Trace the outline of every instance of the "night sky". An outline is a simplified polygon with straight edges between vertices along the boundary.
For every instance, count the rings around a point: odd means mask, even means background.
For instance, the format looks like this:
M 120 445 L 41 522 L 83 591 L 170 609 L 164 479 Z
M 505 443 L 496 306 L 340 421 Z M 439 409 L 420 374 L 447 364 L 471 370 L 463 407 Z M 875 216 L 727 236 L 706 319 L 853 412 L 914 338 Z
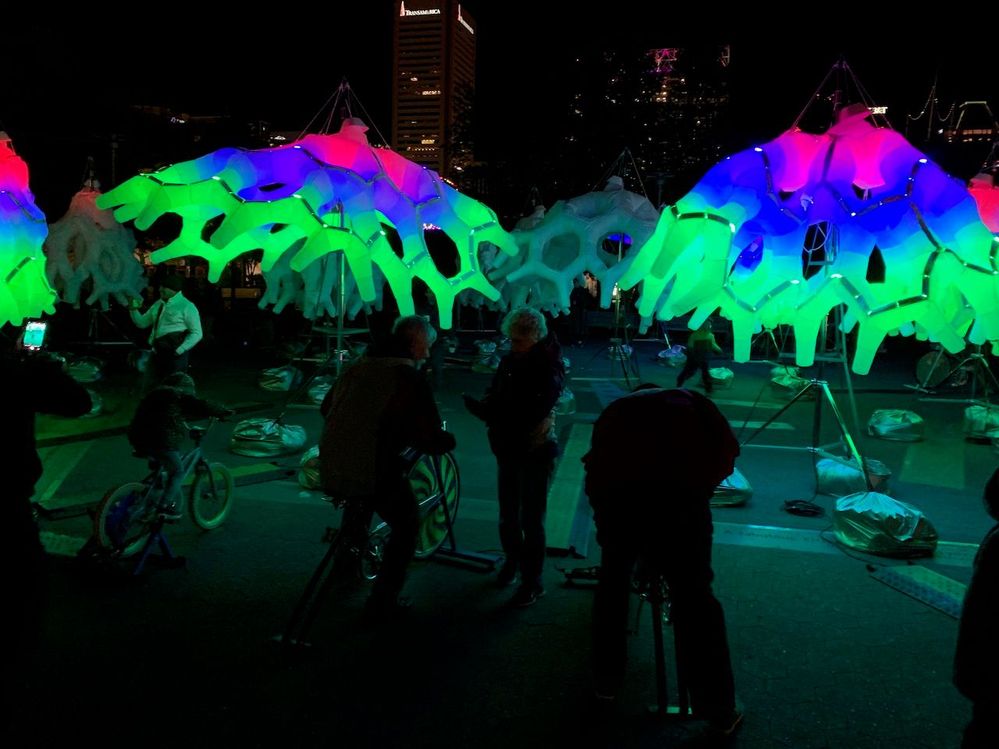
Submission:
M 0 34 L 4 74 L 0 80 L 0 122 L 32 169 L 32 187 L 45 211 L 61 213 L 84 172 L 86 155 L 94 156 L 99 174 L 107 180 L 111 133 L 121 129 L 118 112 L 128 103 L 163 105 L 192 114 L 228 114 L 241 120 L 265 119 L 278 130 L 301 131 L 346 76 L 376 127 L 390 136 L 391 1 L 381 0 L 348 6 L 294 6 L 292 13 L 234 20 L 171 4 L 169 15 L 142 26 L 126 17 L 112 19 L 85 13 L 4 22 Z M 936 74 L 942 107 L 969 99 L 986 99 L 999 110 L 999 75 L 994 40 L 982 39 L 994 19 L 967 17 L 956 23 L 942 17 L 922 22 L 911 18 L 911 6 L 897 12 L 880 4 L 879 15 L 845 19 L 841 7 L 803 5 L 790 8 L 788 18 L 718 18 L 683 21 L 678 15 L 640 9 L 650 3 L 612 2 L 587 9 L 582 4 L 471 0 L 466 5 L 479 24 L 477 97 L 480 152 L 490 159 L 554 148 L 559 134 L 546 127 L 550 110 L 560 99 L 560 74 L 579 51 L 634 45 L 650 47 L 724 43 L 731 44 L 731 106 L 747 145 L 771 139 L 791 125 L 835 62 L 843 56 L 876 103 L 887 105 L 890 124 L 904 133 L 906 114 L 920 112 Z M 562 10 L 561 16 L 539 11 L 553 5 Z M 787 24 L 798 31 L 790 35 L 777 30 Z M 595 179 L 607 165 L 592 164 Z

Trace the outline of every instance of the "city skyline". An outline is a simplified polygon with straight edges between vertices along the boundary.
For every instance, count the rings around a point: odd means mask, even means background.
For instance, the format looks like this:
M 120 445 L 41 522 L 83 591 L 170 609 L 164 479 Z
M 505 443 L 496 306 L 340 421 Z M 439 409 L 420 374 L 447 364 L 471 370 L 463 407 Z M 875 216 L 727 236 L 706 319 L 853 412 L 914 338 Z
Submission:
M 4 39 L 9 61 L 6 83 L 0 95 L 0 121 L 32 168 L 32 186 L 44 196 L 47 189 L 37 180 L 82 171 L 81 151 L 92 150 L 99 168 L 107 171 L 109 135 L 116 131 L 115 110 L 130 104 L 159 105 L 190 114 L 221 114 L 244 122 L 267 121 L 274 130 L 302 130 L 346 77 L 365 112 L 372 142 L 391 139 L 392 1 L 330 11 L 327 35 L 301 20 L 271 29 L 259 21 L 235 18 L 192 28 L 180 12 L 136 33 L 120 37 L 103 18 L 26 20 Z M 936 78 L 941 110 L 968 100 L 986 99 L 997 111 L 999 82 L 988 46 L 969 36 L 948 33 L 946 20 L 933 24 L 936 37 L 932 45 L 919 35 L 894 31 L 870 17 L 870 32 L 844 33 L 845 21 L 787 37 L 745 26 L 731 34 L 719 26 L 706 33 L 699 25 L 656 22 L 663 14 L 640 14 L 624 3 L 594 19 L 574 7 L 559 15 L 541 12 L 533 4 L 470 2 L 466 6 L 477 22 L 476 157 L 532 170 L 540 155 L 557 154 L 556 118 L 564 113 L 564 76 L 578 53 L 603 48 L 646 48 L 728 42 L 731 50 L 730 107 L 738 126 L 732 151 L 774 138 L 793 123 L 836 62 L 843 57 L 875 103 L 887 107 L 887 120 L 904 134 L 908 115 L 920 112 Z M 602 162 L 585 165 L 595 180 L 620 150 L 620 144 L 608 143 Z

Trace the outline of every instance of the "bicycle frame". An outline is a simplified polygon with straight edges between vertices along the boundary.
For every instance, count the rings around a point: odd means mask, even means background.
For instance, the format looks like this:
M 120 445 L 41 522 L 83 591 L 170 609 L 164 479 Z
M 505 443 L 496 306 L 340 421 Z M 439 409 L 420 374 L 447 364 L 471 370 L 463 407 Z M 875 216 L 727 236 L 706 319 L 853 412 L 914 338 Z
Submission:
M 150 485 L 149 491 L 143 496 L 142 503 L 148 505 L 151 500 L 156 500 L 154 504 L 160 501 L 166 488 L 167 478 L 167 469 L 154 457 L 149 457 L 150 464 L 156 463 L 150 473 L 141 481 Z M 181 469 L 179 481 L 183 483 L 195 468 L 202 464 L 207 465 L 200 445 L 196 444 L 191 450 L 181 456 Z M 213 490 L 215 490 L 214 477 L 210 477 Z
M 169 481 L 169 469 L 153 455 L 149 459 L 150 471 L 141 481 L 128 482 L 110 491 L 98 506 L 95 531 L 105 549 L 121 552 L 127 557 L 138 552 L 137 542 L 145 535 L 148 539 L 142 548 L 142 557 L 136 571 L 140 570 L 153 544 L 158 543 L 167 557 L 172 557 L 162 533 L 164 518 L 159 510 Z M 202 440 L 216 420 L 212 419 L 207 427 L 192 428 L 189 433 L 195 444 L 191 449 L 179 456 L 178 475 L 173 478 L 182 487 L 190 482 L 190 490 L 181 489 L 180 502 L 187 504 L 191 519 L 204 530 L 211 530 L 223 521 L 228 511 L 233 479 L 223 464 L 208 464 L 201 445 Z M 196 474 L 192 482 L 187 481 L 193 472 Z M 217 505 L 218 498 L 222 498 L 222 505 Z

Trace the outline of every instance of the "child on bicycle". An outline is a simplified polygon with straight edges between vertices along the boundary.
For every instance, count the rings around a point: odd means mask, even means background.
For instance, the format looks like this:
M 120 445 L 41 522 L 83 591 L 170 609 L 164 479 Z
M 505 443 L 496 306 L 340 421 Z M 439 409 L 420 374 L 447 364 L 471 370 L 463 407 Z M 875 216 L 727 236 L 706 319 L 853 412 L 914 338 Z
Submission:
M 167 376 L 158 387 L 150 391 L 139 403 L 128 430 L 128 439 L 136 453 L 156 460 L 167 471 L 167 478 L 158 511 L 166 520 L 178 520 L 181 516 L 182 495 L 180 490 L 183 474 L 181 447 L 190 429 L 184 420 L 226 416 L 234 413 L 220 404 L 199 398 L 195 394 L 195 383 L 187 373 L 178 372 Z

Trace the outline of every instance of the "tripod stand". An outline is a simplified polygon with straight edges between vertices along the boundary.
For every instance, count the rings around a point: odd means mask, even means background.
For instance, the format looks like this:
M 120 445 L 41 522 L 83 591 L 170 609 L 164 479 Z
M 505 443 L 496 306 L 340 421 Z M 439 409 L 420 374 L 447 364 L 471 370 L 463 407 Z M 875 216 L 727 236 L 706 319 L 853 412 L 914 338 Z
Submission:
M 619 290 L 615 289 L 613 302 L 614 308 L 614 321 L 608 354 L 611 360 L 611 370 L 613 374 L 615 360 L 620 363 L 623 377 L 629 390 L 633 387 L 632 375 L 636 381 L 640 378 L 639 368 L 630 339 L 627 323 L 624 318 L 621 308 L 621 295 Z
M 866 465 L 852 437 L 828 385 L 824 380 L 812 379 L 783 406 L 761 425 L 747 438 L 741 442 L 741 446 L 746 446 L 759 434 L 797 402 L 810 396 L 816 396 L 814 402 L 812 433 L 812 442 L 810 446 L 754 445 L 761 448 L 792 450 L 805 450 L 813 455 L 813 466 L 817 489 L 819 478 L 816 457 L 825 452 L 820 444 L 822 411 L 823 400 L 829 405 L 840 433 L 843 444 L 863 475 L 869 491 L 873 489 Z

